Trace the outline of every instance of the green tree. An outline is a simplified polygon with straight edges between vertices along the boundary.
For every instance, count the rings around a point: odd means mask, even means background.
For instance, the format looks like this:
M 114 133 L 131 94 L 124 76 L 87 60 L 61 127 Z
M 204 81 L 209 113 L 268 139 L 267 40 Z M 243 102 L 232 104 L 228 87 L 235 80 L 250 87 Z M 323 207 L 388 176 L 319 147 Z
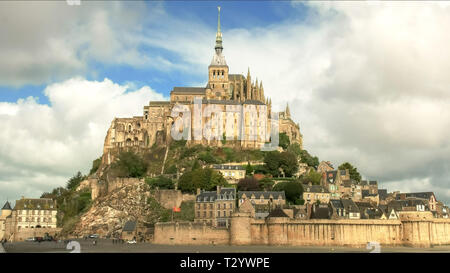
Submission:
M 198 161 L 199 160 L 195 160 L 192 167 L 192 170 L 200 169 L 201 167 Z
M 113 169 L 117 170 L 120 177 L 141 177 L 145 175 L 147 169 L 147 165 L 144 161 L 142 157 L 135 153 L 131 152 L 121 152 L 118 157 L 118 160 L 112 164 Z
M 66 188 L 69 190 L 75 190 L 85 178 L 85 176 L 80 173 L 82 172 L 78 171 L 73 177 L 69 179 L 66 185 Z
M 177 173 L 177 169 L 175 165 L 174 164 L 170 166 L 166 169 L 165 169 L 164 173 L 167 174 L 175 174 Z
M 174 189 L 175 187 L 175 185 L 172 179 L 162 176 L 158 176 L 160 177 L 152 178 L 146 178 L 145 181 L 151 188 L 155 188 L 157 187 L 161 189 Z
M 344 170 L 349 169 L 350 179 L 360 182 L 361 180 L 361 176 L 356 167 L 352 166 L 349 162 L 346 162 L 342 164 L 337 168 L 340 170 Z
M 247 178 L 240 179 L 237 185 L 238 190 L 241 191 L 256 191 L 260 190 L 260 186 L 258 181 L 256 178 L 252 177 L 245 177 Z
M 268 178 L 264 178 L 260 180 L 259 179 L 259 183 L 261 190 L 269 191 L 272 190 L 272 189 L 274 185 L 274 181 L 272 179 Z
M 277 151 L 272 151 L 267 153 L 264 159 L 265 165 L 267 172 L 275 176 L 280 176 L 280 168 L 282 169 L 286 176 L 291 177 L 297 172 L 298 168 L 298 164 L 297 157 L 292 153 L 286 151 L 281 153 Z
M 222 140 L 221 141 L 223 145 L 225 145 L 227 141 L 226 138 L 226 136 L 225 131 L 222 136 Z
M 194 193 L 196 190 L 198 188 L 206 190 L 214 190 L 218 186 L 223 186 L 227 185 L 227 182 L 221 173 L 217 172 L 210 168 L 205 168 L 203 169 L 199 169 L 193 170 L 189 172 L 184 173 L 180 178 L 178 182 L 178 186 L 181 191 Z
M 301 200 L 302 200 L 303 188 L 301 183 L 297 182 L 281 182 L 277 184 L 273 187 L 274 192 L 275 191 L 284 191 L 286 196 L 286 199 L 289 203 L 294 204 L 300 204 Z
M 100 157 L 94 160 L 92 164 L 92 167 L 89 173 L 89 175 L 91 175 L 97 171 L 101 164 L 102 159 L 101 155 Z
M 279 168 L 282 168 L 284 172 L 287 177 L 292 177 L 298 170 L 298 162 L 297 157 L 292 153 L 287 151 L 285 152 L 280 153 L 280 157 Z
M 279 133 L 279 146 L 286 150 L 290 144 L 290 142 L 289 137 L 285 134 L 287 133 Z
M 246 167 L 246 175 L 248 176 L 252 175 L 252 174 L 254 170 L 249 161 Z
M 286 149 L 290 152 L 294 154 L 299 157 L 301 157 L 302 153 L 302 150 L 299 144 L 295 142 L 295 143 L 290 144 L 288 148 Z
M 314 156 L 314 157 L 309 154 L 306 150 L 302 150 L 300 155 L 301 159 L 300 161 L 303 163 L 306 163 L 308 166 L 313 167 L 314 167 L 316 170 L 319 164 L 319 160 L 318 157 Z
M 279 171 L 280 157 L 280 153 L 277 151 L 271 151 L 267 153 L 266 154 L 264 158 L 265 167 L 266 167 L 268 173 L 272 174 L 272 176 L 279 176 Z
M 314 185 L 319 185 L 321 180 L 322 176 L 321 174 L 314 170 L 311 170 L 307 173 L 302 175 L 299 180 L 304 184 L 312 183 Z

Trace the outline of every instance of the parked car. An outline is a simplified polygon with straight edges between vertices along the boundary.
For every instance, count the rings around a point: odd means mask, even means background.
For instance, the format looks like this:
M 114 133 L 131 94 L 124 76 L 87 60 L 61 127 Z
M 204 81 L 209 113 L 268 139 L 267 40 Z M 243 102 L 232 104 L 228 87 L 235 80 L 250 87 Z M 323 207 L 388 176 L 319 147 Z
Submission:
M 43 237 L 35 237 L 35 242 L 39 242 L 39 243 L 43 241 L 44 241 Z
M 137 243 L 135 239 L 131 240 L 128 240 L 127 243 L 130 244 L 136 244 Z
M 99 237 L 99 235 L 97 234 L 93 234 L 89 235 L 89 238 L 94 239 L 100 238 Z
M 35 242 L 36 240 L 36 238 L 34 237 L 30 237 L 25 240 L 27 242 Z

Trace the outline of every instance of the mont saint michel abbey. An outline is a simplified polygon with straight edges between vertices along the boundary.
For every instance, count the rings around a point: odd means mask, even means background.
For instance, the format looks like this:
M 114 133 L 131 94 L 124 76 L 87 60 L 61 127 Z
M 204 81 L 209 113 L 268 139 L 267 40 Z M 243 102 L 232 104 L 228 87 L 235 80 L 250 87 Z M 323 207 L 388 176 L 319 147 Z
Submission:
M 214 54 L 208 69 L 208 81 L 205 87 L 174 87 L 170 94 L 170 101 L 151 101 L 143 108 L 143 116 L 136 116 L 128 118 L 114 118 L 105 138 L 103 163 L 110 164 L 113 160 L 110 155 L 111 151 L 123 147 L 149 148 L 155 145 L 165 145 L 170 141 L 173 124 L 177 118 L 173 114 L 173 110 L 177 108 L 189 109 L 191 115 L 189 119 L 190 124 L 187 141 L 187 145 L 199 144 L 213 146 L 225 146 L 238 147 L 244 149 L 259 149 L 266 143 L 271 141 L 270 137 L 272 120 L 271 99 L 265 96 L 262 81 L 253 81 L 249 69 L 246 77 L 240 74 L 230 74 L 228 65 L 223 54 L 222 35 L 220 27 L 220 6 L 219 8 L 218 21 Z M 278 113 L 278 129 L 280 133 L 285 133 L 289 138 L 291 143 L 296 142 L 302 146 L 302 136 L 298 125 L 291 118 L 288 104 L 283 112 Z M 209 125 L 211 131 L 218 130 L 217 139 L 205 138 L 203 133 L 200 138 L 194 136 L 194 128 L 204 128 Z M 196 111 L 204 115 L 197 119 L 199 124 L 193 124 L 197 121 L 195 115 Z M 256 115 L 246 113 L 241 109 L 252 109 Z M 244 137 L 252 134 L 257 136 L 252 138 Z M 212 113 L 204 110 L 213 109 Z M 201 109 L 193 109 L 199 105 Z M 261 124 L 260 120 L 267 120 Z M 187 113 L 183 111 L 180 116 Z M 222 141 L 224 136 L 227 141 Z M 260 115 L 264 115 L 262 119 Z

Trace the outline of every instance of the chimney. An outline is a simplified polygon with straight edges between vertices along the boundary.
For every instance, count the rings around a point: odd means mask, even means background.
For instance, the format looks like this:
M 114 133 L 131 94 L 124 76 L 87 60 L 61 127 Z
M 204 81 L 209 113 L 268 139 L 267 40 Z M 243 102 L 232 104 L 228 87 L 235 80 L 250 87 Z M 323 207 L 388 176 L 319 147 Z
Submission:
M 198 196 L 201 192 L 200 188 L 197 188 L 197 194 Z
M 217 186 L 217 194 L 220 194 L 221 190 L 221 186 Z

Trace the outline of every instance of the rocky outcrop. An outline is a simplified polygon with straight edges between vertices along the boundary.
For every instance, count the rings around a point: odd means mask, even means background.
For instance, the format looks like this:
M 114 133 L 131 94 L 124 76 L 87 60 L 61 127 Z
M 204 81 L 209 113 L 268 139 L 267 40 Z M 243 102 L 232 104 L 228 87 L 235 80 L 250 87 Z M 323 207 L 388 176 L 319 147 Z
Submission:
M 103 237 L 120 235 L 122 228 L 126 221 L 132 220 L 136 220 L 140 223 L 146 224 L 151 224 L 158 221 L 162 214 L 164 208 L 155 201 L 149 204 L 148 200 L 154 200 L 154 197 L 149 188 L 142 180 L 137 183 L 131 184 L 126 184 L 122 187 L 115 189 L 104 196 L 101 196 L 96 199 L 90 209 L 86 213 L 81 216 L 80 221 L 76 224 L 74 229 L 69 234 L 73 236 L 83 236 L 94 233 L 98 234 Z

